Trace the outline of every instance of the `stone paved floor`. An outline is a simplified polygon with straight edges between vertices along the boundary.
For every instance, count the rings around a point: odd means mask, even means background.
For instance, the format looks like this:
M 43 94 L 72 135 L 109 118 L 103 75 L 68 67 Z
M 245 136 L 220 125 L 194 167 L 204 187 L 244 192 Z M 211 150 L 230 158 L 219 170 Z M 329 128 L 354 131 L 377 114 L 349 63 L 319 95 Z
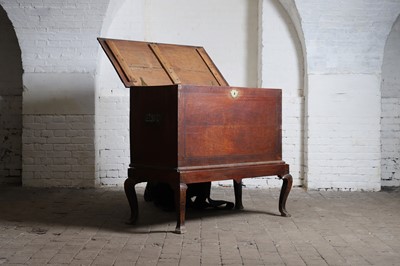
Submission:
M 172 233 L 175 227 L 175 214 L 156 209 L 153 204 L 142 201 L 143 188 L 139 190 L 140 219 L 138 225 L 132 226 L 123 223 L 130 216 L 123 189 L 32 189 L 13 187 L 0 187 L 0 265 L 187 265 L 193 266 L 198 265 L 400 265 L 400 189 L 372 193 L 360 192 L 307 192 L 301 189 L 293 189 L 286 207 L 293 217 L 287 218 L 278 216 L 277 206 L 279 190 L 243 189 L 244 211 L 188 211 L 186 224 L 188 232 L 182 236 Z M 216 199 L 233 200 L 233 188 L 212 188 L 212 196 Z

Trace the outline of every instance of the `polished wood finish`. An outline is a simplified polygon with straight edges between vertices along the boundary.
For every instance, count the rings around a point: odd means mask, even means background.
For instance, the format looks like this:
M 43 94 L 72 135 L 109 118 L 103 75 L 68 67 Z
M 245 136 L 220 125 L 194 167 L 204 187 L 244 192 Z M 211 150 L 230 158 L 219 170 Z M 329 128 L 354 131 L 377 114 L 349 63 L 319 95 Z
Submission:
M 131 210 L 130 223 L 134 223 L 138 217 L 137 195 L 134 188 L 137 183 L 150 181 L 167 183 L 174 190 L 177 219 L 176 233 L 185 232 L 186 189 L 188 184 L 222 180 L 233 180 L 235 197 L 235 209 L 243 209 L 242 198 L 242 179 L 254 177 L 276 175 L 283 180 L 279 203 L 279 210 L 282 216 L 290 216 L 286 210 L 286 201 L 292 185 L 292 178 L 289 173 L 289 165 L 282 160 L 281 111 L 281 89 L 271 89 L 234 87 L 229 86 L 208 55 L 202 47 L 150 43 L 119 40 L 99 39 L 100 43 L 113 64 L 125 86 L 130 87 L 130 121 L 131 163 L 128 172 L 128 178 L 125 182 L 125 190 Z

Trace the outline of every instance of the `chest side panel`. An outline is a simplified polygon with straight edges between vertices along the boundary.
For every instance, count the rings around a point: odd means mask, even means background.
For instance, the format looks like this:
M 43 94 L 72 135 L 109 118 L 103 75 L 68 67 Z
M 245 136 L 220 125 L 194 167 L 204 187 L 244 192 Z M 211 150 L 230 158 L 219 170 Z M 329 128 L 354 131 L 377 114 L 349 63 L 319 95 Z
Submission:
M 191 88 L 183 91 L 182 110 L 183 117 L 180 129 L 180 160 L 182 166 L 196 166 L 260 162 L 281 161 L 281 90 L 222 87 L 203 87 L 201 88 Z
M 158 167 L 176 167 L 177 163 L 177 86 L 161 86 L 159 87 L 135 87 L 131 89 L 130 129 L 131 139 L 131 165 L 136 165 Z

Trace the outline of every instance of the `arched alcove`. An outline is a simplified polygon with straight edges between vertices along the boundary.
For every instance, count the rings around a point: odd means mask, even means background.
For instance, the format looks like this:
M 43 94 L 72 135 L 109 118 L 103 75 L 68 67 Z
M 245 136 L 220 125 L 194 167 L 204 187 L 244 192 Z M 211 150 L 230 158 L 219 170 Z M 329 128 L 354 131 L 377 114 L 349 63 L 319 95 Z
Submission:
M 99 49 L 97 68 L 96 83 L 95 122 L 96 132 L 95 146 L 96 148 L 96 173 L 97 181 L 100 185 L 107 186 L 122 185 L 127 175 L 127 170 L 130 162 L 129 137 L 129 89 L 124 87 L 112 65 L 102 49 Z M 121 39 L 143 40 L 144 14 L 145 9 L 143 0 L 111 0 L 102 26 L 101 37 Z
M 381 102 L 382 106 L 381 125 L 381 168 L 382 186 L 400 186 L 400 15 L 396 20 L 387 39 L 385 47 L 382 69 Z
M 297 135 L 300 151 L 297 153 L 299 166 L 298 170 L 300 183 L 305 187 L 308 187 L 308 118 L 308 78 L 307 48 L 303 29 L 302 20 L 300 16 L 298 8 L 294 0 L 278 0 L 287 13 L 284 15 L 287 21 L 287 26 L 290 30 L 292 38 L 292 42 L 296 45 L 296 54 L 298 62 L 299 86 L 299 100 L 302 102 L 296 106 L 299 116 L 296 120 L 298 120 L 298 127 L 300 131 Z
M 274 87 L 281 88 L 283 93 L 282 106 L 282 129 L 283 159 L 290 165 L 291 173 L 294 179 L 294 185 L 299 186 L 303 185 L 304 172 L 303 168 L 304 162 L 304 121 L 305 61 L 303 57 L 303 43 L 298 29 L 301 29 L 301 25 L 296 25 L 292 17 L 294 6 L 289 2 L 282 3 L 278 0 L 265 0 L 260 3 L 259 17 L 260 15 L 260 67 L 260 87 Z M 270 186 L 280 186 L 280 181 L 274 178 L 276 177 L 266 178 L 266 183 Z
M 22 154 L 22 75 L 23 71 L 22 67 L 20 47 L 12 24 L 7 15 L 6 11 L 0 5 L 0 184 L 21 184 Z
M 257 30 L 258 26 L 257 13 L 258 1 L 227 0 L 219 1 L 192 1 L 178 0 L 173 4 L 160 0 L 147 1 L 143 0 L 111 0 L 102 29 L 102 37 L 127 39 L 204 46 L 229 83 L 233 86 L 257 86 L 257 49 L 258 41 Z M 124 88 L 110 62 L 101 50 L 99 58 L 96 81 L 96 129 L 97 169 L 100 183 L 104 185 L 122 184 L 126 177 L 129 160 L 129 125 L 128 121 L 129 109 L 129 90 Z M 178 5 L 180 12 L 175 12 Z M 170 16 L 165 14 L 175 14 Z

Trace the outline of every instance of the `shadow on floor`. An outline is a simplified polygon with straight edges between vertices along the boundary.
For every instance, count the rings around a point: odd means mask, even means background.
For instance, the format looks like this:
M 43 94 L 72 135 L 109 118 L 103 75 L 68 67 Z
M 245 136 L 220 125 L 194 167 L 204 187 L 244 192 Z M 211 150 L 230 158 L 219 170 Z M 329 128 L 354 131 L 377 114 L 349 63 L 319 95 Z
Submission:
M 143 189 L 137 189 L 139 210 L 139 219 L 136 225 L 125 224 L 131 214 L 124 191 L 120 188 L 110 189 L 43 189 L 16 187 L 0 187 L 0 227 L 12 227 L 32 233 L 43 234 L 51 230 L 55 231 L 66 230 L 70 228 L 90 228 L 94 230 L 102 229 L 117 232 L 143 233 L 156 232 L 167 232 L 175 230 L 176 216 L 175 212 L 167 212 L 155 207 L 153 203 L 143 201 Z M 248 208 L 243 210 L 198 210 L 188 209 L 186 215 L 187 222 L 211 219 L 226 219 L 233 218 L 240 213 L 259 214 L 274 216 L 279 216 L 277 213 Z M 270 206 L 266 205 L 265 209 L 275 210 L 278 201 L 274 199 Z M 232 198 L 218 198 L 232 201 Z M 230 192 L 230 187 L 225 190 Z

